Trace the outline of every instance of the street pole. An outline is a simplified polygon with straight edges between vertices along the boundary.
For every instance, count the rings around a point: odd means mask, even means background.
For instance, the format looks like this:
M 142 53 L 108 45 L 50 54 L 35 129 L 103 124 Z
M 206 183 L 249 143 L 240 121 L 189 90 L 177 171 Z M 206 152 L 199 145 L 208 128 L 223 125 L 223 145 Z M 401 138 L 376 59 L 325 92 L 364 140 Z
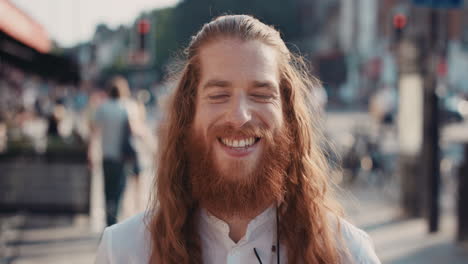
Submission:
M 396 31 L 394 31 L 396 54 L 398 69 L 398 77 L 397 86 L 399 99 L 397 124 L 398 124 L 399 157 L 398 162 L 401 185 L 400 201 L 404 216 L 411 218 L 418 218 L 423 216 L 423 192 L 426 188 L 421 188 L 425 181 L 421 172 L 421 148 L 423 144 L 424 90 L 424 68 L 425 63 L 421 63 L 421 49 L 418 49 L 416 39 L 412 38 L 410 34 L 405 35 L 399 27 L 400 23 L 394 17 L 394 24 Z M 413 19 L 417 22 L 421 12 L 415 12 Z M 418 25 L 423 23 L 414 23 L 413 26 Z M 401 39 L 397 38 L 400 34 Z
M 464 143 L 464 159 L 458 173 L 458 198 L 457 205 L 458 217 L 457 240 L 460 242 L 468 242 L 468 209 L 466 206 L 468 203 L 468 143 Z
M 422 160 L 424 181 L 426 180 L 424 197 L 426 217 L 428 221 L 428 228 L 430 233 L 437 232 L 439 225 L 440 168 L 439 147 L 439 123 L 438 98 L 436 94 L 437 76 L 436 77 L 437 52 L 440 52 L 439 34 L 439 15 L 438 10 L 449 9 L 463 8 L 465 0 L 412 0 L 414 5 L 428 7 L 430 12 L 429 17 L 429 36 L 425 45 L 428 49 L 425 58 L 425 62 L 423 66 L 425 78 L 424 87 L 424 121 L 423 144 Z M 446 24 L 442 24 L 442 28 L 446 30 Z M 440 40 L 446 41 L 446 35 Z M 446 19 L 442 22 L 446 23 Z
M 436 94 L 437 79 L 436 74 L 437 57 L 438 23 L 439 18 L 437 9 L 430 9 L 429 20 L 428 26 L 430 25 L 428 43 L 428 50 L 424 67 L 425 82 L 424 83 L 424 119 L 423 142 L 423 153 L 422 151 L 424 177 L 426 181 L 425 202 L 426 206 L 426 216 L 428 223 L 428 229 L 430 233 L 438 232 L 439 223 L 439 197 L 440 175 L 439 144 L 439 135 L 438 98 Z

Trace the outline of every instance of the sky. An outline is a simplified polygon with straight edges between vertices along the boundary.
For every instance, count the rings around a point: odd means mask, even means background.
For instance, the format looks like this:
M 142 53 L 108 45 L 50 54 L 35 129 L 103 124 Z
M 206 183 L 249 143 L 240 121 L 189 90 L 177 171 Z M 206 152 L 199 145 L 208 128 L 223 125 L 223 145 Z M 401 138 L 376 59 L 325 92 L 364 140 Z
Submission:
M 10 0 L 12 3 L 25 12 L 42 25 L 49 34 L 50 38 L 58 42 L 61 47 L 69 47 L 84 41 L 90 40 L 94 33 L 96 24 L 104 23 L 115 29 L 121 24 L 130 25 L 141 12 L 163 7 L 172 6 L 176 4 L 179 0 Z

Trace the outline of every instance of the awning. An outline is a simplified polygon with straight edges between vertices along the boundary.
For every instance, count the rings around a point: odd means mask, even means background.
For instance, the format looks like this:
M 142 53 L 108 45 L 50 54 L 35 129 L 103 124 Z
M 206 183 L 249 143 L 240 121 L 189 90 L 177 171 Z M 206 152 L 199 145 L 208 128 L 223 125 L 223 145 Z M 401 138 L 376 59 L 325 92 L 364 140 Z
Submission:
M 16 7 L 8 0 L 0 0 L 0 30 L 17 40 L 42 53 L 46 53 L 50 51 L 52 45 L 47 33 L 41 25 L 35 21 L 22 11 Z
M 0 30 L 0 63 L 6 62 L 25 71 L 34 73 L 46 78 L 53 79 L 59 82 L 75 83 L 79 81 L 79 66 L 70 59 L 65 57 L 42 53 L 16 40 Z
M 71 60 L 65 57 L 48 54 L 51 48 L 51 42 L 46 32 L 41 25 L 36 22 L 26 14 L 12 4 L 7 0 L 0 0 L 0 63 L 7 62 L 23 70 L 35 73 L 49 79 L 54 79 L 60 82 L 75 82 L 79 81 L 79 70 L 78 65 Z

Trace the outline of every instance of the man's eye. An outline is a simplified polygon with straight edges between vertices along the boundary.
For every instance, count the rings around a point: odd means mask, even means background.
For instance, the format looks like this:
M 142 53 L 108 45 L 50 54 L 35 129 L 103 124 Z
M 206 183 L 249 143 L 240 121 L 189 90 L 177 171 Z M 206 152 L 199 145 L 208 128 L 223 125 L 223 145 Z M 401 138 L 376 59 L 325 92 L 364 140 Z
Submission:
M 253 97 L 257 99 L 264 100 L 269 100 L 273 98 L 275 96 L 264 94 L 252 94 Z
M 214 100 L 219 100 L 226 99 L 230 96 L 226 94 L 220 94 L 218 95 L 212 95 L 208 96 L 209 99 Z

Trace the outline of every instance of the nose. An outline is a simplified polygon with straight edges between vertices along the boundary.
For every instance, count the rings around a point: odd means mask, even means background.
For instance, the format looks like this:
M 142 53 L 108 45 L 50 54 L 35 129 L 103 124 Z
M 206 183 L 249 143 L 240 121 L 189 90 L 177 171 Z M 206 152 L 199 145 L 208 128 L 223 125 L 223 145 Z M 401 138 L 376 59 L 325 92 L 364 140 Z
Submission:
M 249 103 L 247 97 L 242 95 L 238 95 L 235 99 L 231 101 L 227 115 L 226 121 L 236 128 L 240 128 L 241 127 L 246 123 L 250 121 L 251 121 L 252 117 Z

